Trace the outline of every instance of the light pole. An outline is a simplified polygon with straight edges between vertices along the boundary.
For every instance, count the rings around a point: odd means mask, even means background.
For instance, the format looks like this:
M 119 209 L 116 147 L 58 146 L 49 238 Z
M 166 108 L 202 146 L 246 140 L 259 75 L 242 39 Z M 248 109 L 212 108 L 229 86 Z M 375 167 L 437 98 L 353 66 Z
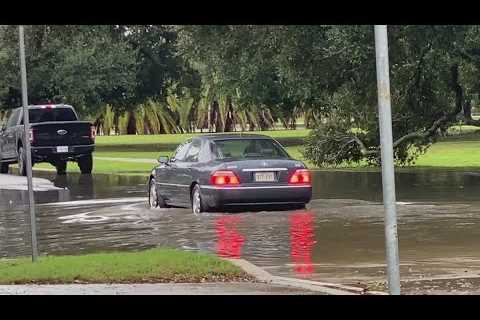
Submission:
M 28 107 L 27 84 L 24 37 L 24 28 L 21 24 L 19 27 L 19 45 L 21 77 L 22 97 L 24 132 L 24 140 L 26 155 L 26 166 L 28 187 L 30 220 L 32 255 L 32 261 L 35 262 L 38 257 L 38 249 L 36 231 L 36 221 L 35 208 L 33 184 L 32 171 L 31 149 L 30 142 L 30 128 Z M 21 162 L 24 159 L 20 159 Z
M 385 209 L 385 226 L 386 248 L 387 267 L 389 291 L 391 295 L 400 295 L 400 289 L 399 254 L 398 245 L 397 222 L 394 169 L 393 146 L 391 111 L 388 47 L 387 25 L 375 25 L 374 29 L 375 33 L 376 63 L 378 95 L 378 101 L 380 132 L 383 194 L 383 201 Z

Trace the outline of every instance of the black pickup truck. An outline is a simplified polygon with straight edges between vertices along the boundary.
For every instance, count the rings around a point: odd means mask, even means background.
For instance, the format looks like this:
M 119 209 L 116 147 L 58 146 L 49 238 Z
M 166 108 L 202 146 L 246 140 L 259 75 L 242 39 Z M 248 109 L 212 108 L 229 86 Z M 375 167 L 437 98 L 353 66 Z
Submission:
M 82 174 L 91 174 L 93 165 L 92 154 L 94 150 L 96 133 L 95 128 L 91 123 L 78 120 L 77 114 L 71 105 L 41 105 L 28 107 L 30 124 L 29 140 L 31 144 L 32 156 L 32 164 L 46 162 L 56 167 L 58 174 L 66 174 L 67 161 L 73 161 L 77 162 Z M 3 125 L 0 130 L 0 173 L 8 173 L 10 164 L 18 163 L 20 175 L 26 175 L 26 160 L 23 119 L 23 108 L 18 108 L 11 111 L 7 121 Z

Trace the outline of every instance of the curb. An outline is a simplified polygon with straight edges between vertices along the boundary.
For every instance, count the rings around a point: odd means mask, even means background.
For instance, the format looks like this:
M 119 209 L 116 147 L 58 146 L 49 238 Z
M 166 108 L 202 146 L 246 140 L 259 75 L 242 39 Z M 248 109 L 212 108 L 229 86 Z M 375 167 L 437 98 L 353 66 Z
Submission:
M 233 259 L 225 258 L 223 259 L 243 269 L 247 273 L 260 281 L 273 284 L 287 286 L 334 295 L 387 295 L 386 293 L 377 291 L 367 291 L 362 288 L 338 284 L 314 281 L 287 277 L 275 276 L 263 269 L 244 259 Z

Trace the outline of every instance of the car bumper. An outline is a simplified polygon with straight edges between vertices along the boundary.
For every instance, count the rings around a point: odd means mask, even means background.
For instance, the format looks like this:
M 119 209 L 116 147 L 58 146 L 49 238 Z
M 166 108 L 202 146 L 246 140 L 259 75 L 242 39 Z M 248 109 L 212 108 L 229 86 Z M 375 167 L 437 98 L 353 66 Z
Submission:
M 53 160 L 74 160 L 86 155 L 93 153 L 96 146 L 92 145 L 84 145 L 86 146 L 81 145 L 81 146 L 68 146 L 68 152 L 62 153 L 57 153 L 57 147 L 32 147 L 32 158 L 36 162 L 46 161 Z
M 311 200 L 312 194 L 312 186 L 299 186 L 283 185 L 281 186 L 250 186 L 228 187 L 206 186 L 201 186 L 202 197 L 206 204 L 211 207 L 233 206 L 252 205 L 296 204 L 306 204 Z

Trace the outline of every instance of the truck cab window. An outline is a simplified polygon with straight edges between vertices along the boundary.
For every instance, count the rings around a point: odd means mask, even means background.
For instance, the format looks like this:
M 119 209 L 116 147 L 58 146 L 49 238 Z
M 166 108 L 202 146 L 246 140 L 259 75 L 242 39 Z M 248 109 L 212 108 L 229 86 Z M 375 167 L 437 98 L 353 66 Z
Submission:
M 12 112 L 6 125 L 6 128 L 10 128 L 17 125 L 19 116 L 20 114 L 20 110 L 22 109 L 17 109 Z
M 30 123 L 58 122 L 66 122 L 77 121 L 77 117 L 74 111 L 70 108 L 40 108 L 36 109 L 29 109 L 29 119 Z M 23 118 L 22 123 L 23 125 Z

